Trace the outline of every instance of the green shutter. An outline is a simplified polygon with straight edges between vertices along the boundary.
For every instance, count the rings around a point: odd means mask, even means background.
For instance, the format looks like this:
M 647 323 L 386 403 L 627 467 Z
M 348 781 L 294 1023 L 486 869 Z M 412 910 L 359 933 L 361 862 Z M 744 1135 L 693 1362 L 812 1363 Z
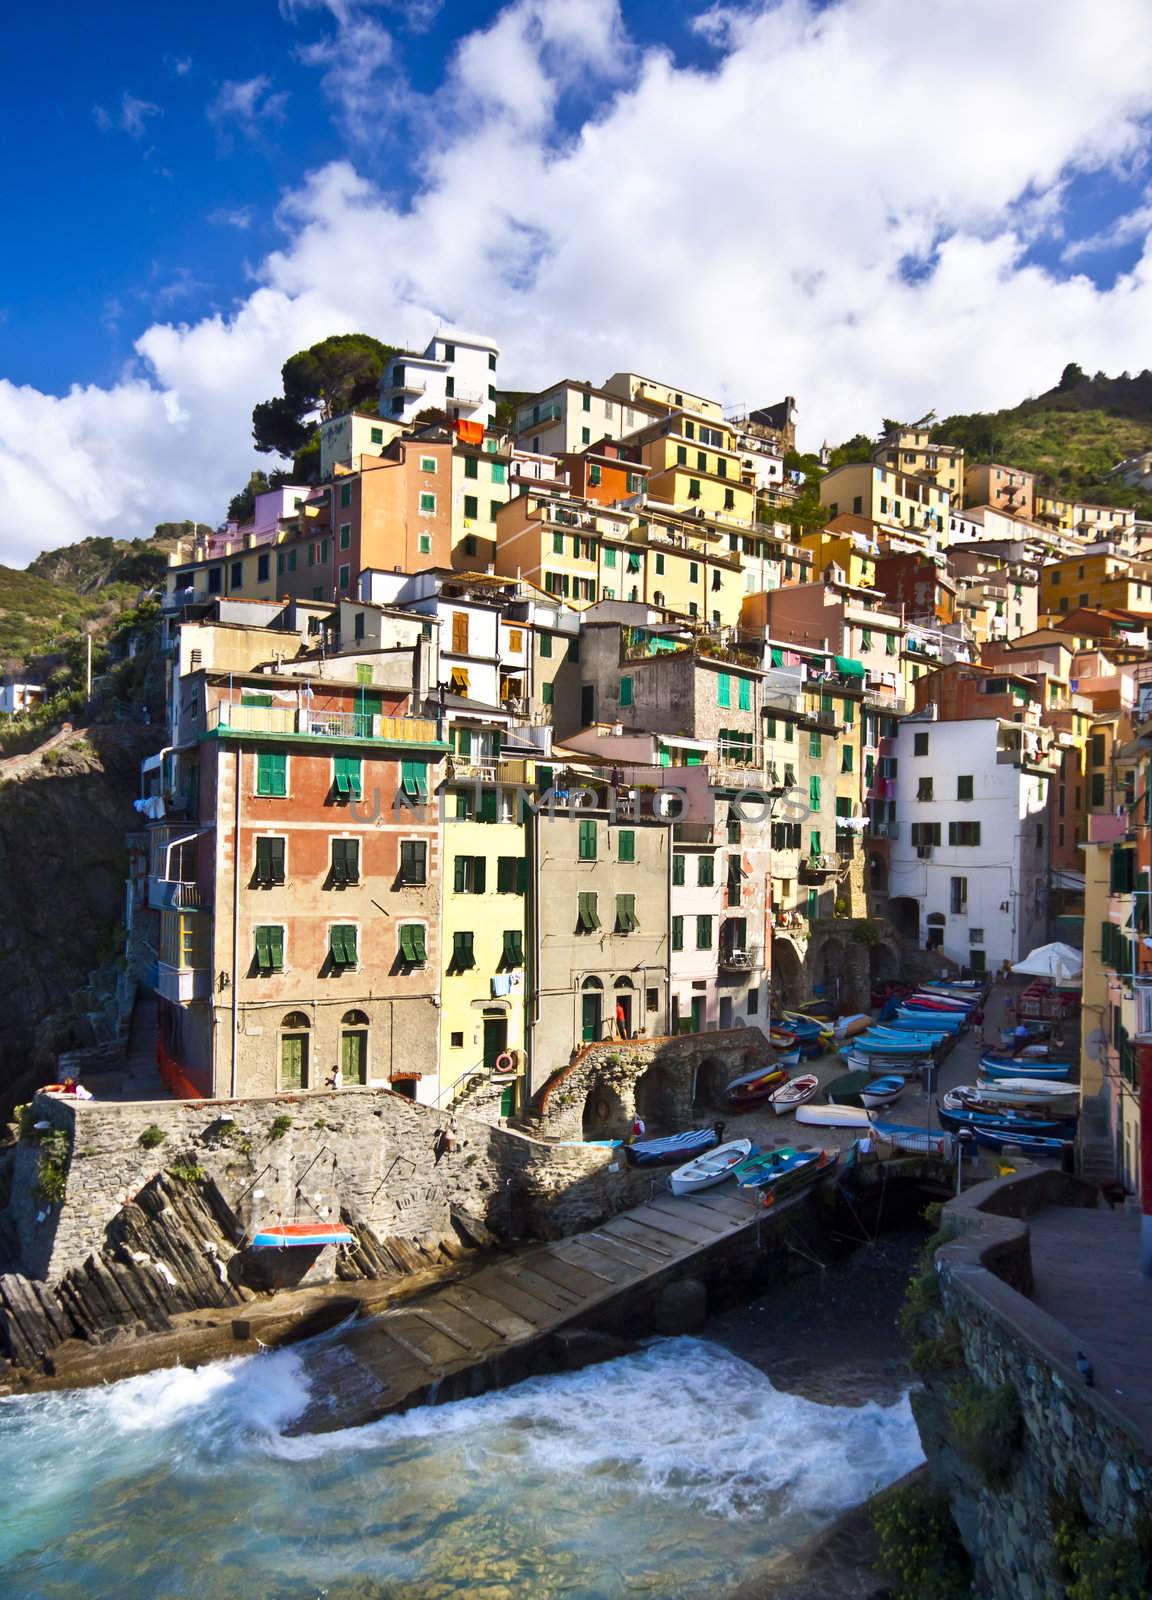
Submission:
M 420 760 L 402 760 L 402 789 L 409 798 L 427 799 L 427 762 Z
M 809 737 L 809 756 L 813 759 L 820 759 L 822 754 L 821 737 L 819 733 L 812 732 Z
M 686 878 L 686 857 L 682 854 L 674 854 L 672 880 L 674 886 L 681 886 L 685 884 Z
M 345 795 L 358 800 L 362 797 L 362 766 L 361 759 L 357 757 L 337 756 L 334 759 L 334 781 L 337 794 Z
M 633 703 L 633 681 L 631 676 L 624 676 L 620 679 L 619 698 L 620 707 L 630 707 Z
M 493 823 L 498 822 L 498 795 L 496 789 L 481 789 L 477 817 L 478 822 Z
M 630 829 L 621 829 L 618 833 L 618 859 L 622 862 L 635 862 L 635 831 Z
M 671 917 L 671 941 L 673 951 L 681 951 L 683 947 L 684 925 L 684 917 L 680 915 Z
M 287 755 L 283 753 L 262 751 L 257 754 L 257 796 L 283 796 L 287 795 L 286 770 Z
M 500 856 L 497 861 L 497 893 L 515 893 L 515 883 L 517 862 L 515 857 Z
M 698 886 L 713 886 L 715 879 L 715 861 L 712 855 L 703 854 L 698 857 L 698 871 L 697 880 Z
M 467 862 L 469 858 L 457 855 L 454 859 L 454 892 L 458 894 L 466 892 L 466 880 Z
M 580 860 L 595 860 L 597 852 L 596 823 L 594 819 L 581 819 L 579 825 L 578 856 Z
M 696 948 L 701 949 L 712 949 L 712 916 L 698 916 L 696 920 L 697 928 Z
M 271 928 L 266 926 L 256 926 L 255 931 L 256 961 L 261 973 L 271 970 L 270 940 Z
M 810 778 L 810 804 L 813 809 L 819 809 L 821 804 L 821 783 L 819 775 L 812 775 Z
M 635 896 L 631 894 L 618 894 L 616 898 L 616 931 L 623 933 L 628 933 L 635 930 L 638 925 L 635 912 Z
M 850 775 L 853 771 L 854 760 L 853 753 L 853 747 L 848 744 L 842 745 L 842 772 Z
M 738 689 L 738 709 L 747 711 L 751 709 L 751 680 L 742 677 L 737 679 Z
M 528 885 L 528 862 L 526 858 L 518 858 L 516 866 L 516 892 L 523 895 L 527 893 Z
M 731 675 L 723 672 L 718 674 L 717 681 L 717 704 L 723 708 L 729 708 L 731 704 Z
M 600 927 L 597 906 L 597 894 L 590 892 L 580 892 L 578 899 L 578 926 L 583 931 L 594 931 Z
M 357 959 L 356 930 L 355 925 L 334 925 L 330 932 L 330 949 L 333 962 L 338 966 L 355 966 Z
M 503 953 L 502 964 L 507 968 L 518 968 L 524 965 L 522 940 L 523 936 L 521 930 L 505 930 L 503 936 Z

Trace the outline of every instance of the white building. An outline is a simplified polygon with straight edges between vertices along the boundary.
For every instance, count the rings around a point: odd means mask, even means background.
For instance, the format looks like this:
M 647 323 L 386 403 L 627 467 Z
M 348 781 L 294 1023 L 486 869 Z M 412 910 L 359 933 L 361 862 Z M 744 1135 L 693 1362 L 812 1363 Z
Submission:
M 517 411 L 515 421 L 516 444 L 520 450 L 536 454 L 578 453 L 601 439 L 618 439 L 643 427 L 654 419 L 668 414 L 669 406 L 661 403 L 639 400 L 587 383 L 565 380 L 524 401 Z
M 18 715 L 31 709 L 46 693 L 43 685 L 6 680 L 0 683 L 0 715 Z
M 993 971 L 1006 959 L 1014 963 L 1047 939 L 1047 803 L 1049 772 L 1044 748 L 1049 736 L 1045 728 L 993 718 L 939 721 L 916 715 L 903 720 L 893 741 L 897 830 L 890 847 L 889 898 L 893 920 L 911 932 L 915 921 L 920 947 L 935 948 L 965 968 Z
M 380 416 L 407 424 L 430 407 L 444 411 L 450 418 L 492 426 L 495 416 L 498 345 L 489 338 L 460 331 L 438 329 L 422 355 L 399 351 L 389 362 L 380 380 Z

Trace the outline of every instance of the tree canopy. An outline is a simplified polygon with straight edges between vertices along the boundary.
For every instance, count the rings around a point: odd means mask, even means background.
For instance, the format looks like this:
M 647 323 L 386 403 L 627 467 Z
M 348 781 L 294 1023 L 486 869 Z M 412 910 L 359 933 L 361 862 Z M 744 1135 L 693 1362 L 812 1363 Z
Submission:
M 320 422 L 353 409 L 372 413 L 376 411 L 380 376 L 395 349 L 364 333 L 349 333 L 331 336 L 291 356 L 281 368 L 283 394 L 258 403 L 253 410 L 253 437 L 258 450 L 295 458 L 313 438 Z

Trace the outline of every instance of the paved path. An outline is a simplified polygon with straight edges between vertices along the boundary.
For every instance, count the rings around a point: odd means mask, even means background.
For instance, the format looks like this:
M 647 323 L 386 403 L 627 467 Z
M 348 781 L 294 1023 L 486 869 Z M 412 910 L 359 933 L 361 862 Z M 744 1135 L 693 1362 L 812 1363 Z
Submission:
M 729 1184 L 689 1198 L 656 1191 L 649 1201 L 590 1230 L 500 1261 L 453 1285 L 349 1328 L 308 1350 L 306 1361 L 315 1400 L 291 1431 L 312 1432 L 350 1426 L 434 1397 L 442 1380 L 497 1360 L 501 1354 L 580 1322 L 620 1294 L 627 1293 L 712 1246 L 733 1241 L 765 1215 L 756 1195 Z M 773 1219 L 806 1198 L 803 1191 L 772 1208 Z M 668 1174 L 654 1173 L 657 1184 Z
M 1152 1334 L 1152 1281 L 1141 1274 L 1139 1263 L 1139 1217 L 1130 1210 L 1088 1209 L 1053 1207 L 1030 1218 L 1032 1256 L 1035 1281 L 1034 1301 L 1076 1336 L 1095 1369 L 1096 1386 L 1137 1422 L 1152 1445 L 1152 1371 L 1148 1362 Z
M 172 1098 L 160 1077 L 156 1061 L 157 1021 L 157 1002 L 154 995 L 141 988 L 135 1002 L 122 1070 L 93 1077 L 87 1085 L 100 1101 L 132 1101 L 166 1100 Z

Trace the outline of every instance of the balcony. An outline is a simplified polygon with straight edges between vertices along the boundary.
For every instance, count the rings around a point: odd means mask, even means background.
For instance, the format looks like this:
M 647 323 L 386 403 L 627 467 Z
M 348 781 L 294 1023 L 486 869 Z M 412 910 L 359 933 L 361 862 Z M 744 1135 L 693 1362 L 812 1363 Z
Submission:
M 426 393 L 427 387 L 427 381 L 414 381 L 404 376 L 397 382 L 386 386 L 386 392 L 393 394 L 404 394 L 420 396 Z
M 200 910 L 206 905 L 206 896 L 197 883 L 183 880 L 171 880 L 150 876 L 148 882 L 148 903 L 151 908 L 157 910 Z
M 751 948 L 727 948 L 722 945 L 717 956 L 720 969 L 741 972 L 750 972 L 762 969 L 763 965 L 762 950 Z
M 456 388 L 452 394 L 446 396 L 446 405 L 474 409 L 480 407 L 487 403 L 488 396 L 478 390 Z
M 367 712 L 317 711 L 306 708 L 240 705 L 221 701 L 208 709 L 207 724 L 208 733 L 223 737 L 247 734 L 263 735 L 274 738 L 308 738 L 392 744 L 429 746 L 441 750 L 448 749 L 436 719 L 407 716 L 391 716 Z
M 809 854 L 801 859 L 799 865 L 800 877 L 823 878 L 838 871 L 841 863 L 839 855 L 834 853 Z
M 869 821 L 866 831 L 870 837 L 879 838 L 894 839 L 900 837 L 900 822 L 893 820 L 886 821 Z
M 159 960 L 156 966 L 156 988 L 160 997 L 174 1004 L 183 1004 L 209 998 L 211 993 L 211 971 L 205 967 L 176 967 Z

